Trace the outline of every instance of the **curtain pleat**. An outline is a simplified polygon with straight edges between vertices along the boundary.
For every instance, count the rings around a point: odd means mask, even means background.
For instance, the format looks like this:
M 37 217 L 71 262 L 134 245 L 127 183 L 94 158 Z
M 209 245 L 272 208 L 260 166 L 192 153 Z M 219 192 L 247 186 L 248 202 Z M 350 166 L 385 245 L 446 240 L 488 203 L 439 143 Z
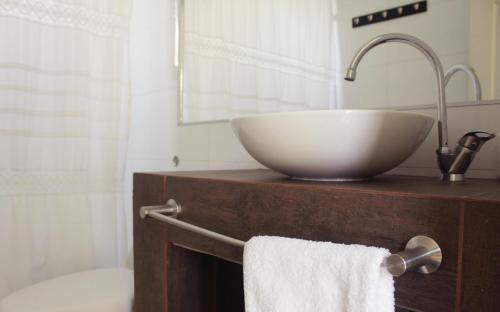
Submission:
M 124 257 L 127 247 L 124 223 L 122 184 L 127 138 L 127 128 L 129 113 L 128 30 L 130 3 L 124 0 L 0 0 L 0 297 L 32 283 L 63 274 L 99 267 L 117 266 Z

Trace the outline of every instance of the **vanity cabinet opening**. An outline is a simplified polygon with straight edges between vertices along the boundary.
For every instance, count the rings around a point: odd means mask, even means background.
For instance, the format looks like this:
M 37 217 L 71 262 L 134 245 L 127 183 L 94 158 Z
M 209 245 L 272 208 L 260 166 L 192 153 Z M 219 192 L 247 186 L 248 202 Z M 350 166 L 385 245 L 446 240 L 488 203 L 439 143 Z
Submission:
M 245 312 L 244 304 L 243 285 L 243 270 L 241 265 L 212 256 L 189 250 L 169 243 L 167 254 L 167 267 L 168 285 L 167 296 L 169 304 L 177 306 L 173 311 L 228 312 Z

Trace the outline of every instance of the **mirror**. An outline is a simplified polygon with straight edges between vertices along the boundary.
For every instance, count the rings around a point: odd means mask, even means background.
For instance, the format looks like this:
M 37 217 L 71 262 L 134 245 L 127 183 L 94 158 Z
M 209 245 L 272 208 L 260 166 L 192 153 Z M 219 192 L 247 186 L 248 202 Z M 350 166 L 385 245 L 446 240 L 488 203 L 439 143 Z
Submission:
M 179 85 L 178 116 L 180 124 L 220 121 L 243 115 L 274 112 L 341 108 L 390 109 L 408 108 L 435 105 L 437 95 L 434 72 L 423 55 L 414 48 L 396 43 L 378 46 L 369 52 L 360 64 L 356 82 L 344 82 L 345 71 L 355 52 L 368 40 L 380 34 L 394 32 L 406 33 L 418 37 L 431 46 L 440 58 L 445 72 L 454 64 L 465 64 L 473 68 L 481 83 L 483 104 L 500 97 L 500 0 L 401 1 L 337 0 L 177 0 Z M 353 18 L 418 2 L 425 2 L 425 12 L 353 28 Z M 446 89 L 448 104 L 476 105 L 473 81 L 463 72 L 457 72 L 450 80 Z

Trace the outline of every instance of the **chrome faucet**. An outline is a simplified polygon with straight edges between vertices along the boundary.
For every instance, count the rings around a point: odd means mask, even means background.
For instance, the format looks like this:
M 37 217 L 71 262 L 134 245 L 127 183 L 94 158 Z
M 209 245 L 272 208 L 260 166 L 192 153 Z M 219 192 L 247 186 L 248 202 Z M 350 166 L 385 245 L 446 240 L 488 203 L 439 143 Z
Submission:
M 470 132 L 464 135 L 454 151 L 450 150 L 448 146 L 447 109 L 445 95 L 445 78 L 442 65 L 438 57 L 432 49 L 423 41 L 415 37 L 406 34 L 394 33 L 390 33 L 377 36 L 369 41 L 360 48 L 354 56 L 348 69 L 346 74 L 345 79 L 349 81 L 355 81 L 357 68 L 361 60 L 368 51 L 381 44 L 391 42 L 398 42 L 407 44 L 414 47 L 425 55 L 433 67 L 436 77 L 438 96 L 437 106 L 438 132 L 438 138 L 439 146 L 437 150 L 438 165 L 442 173 L 442 179 L 445 181 L 463 181 L 465 173 L 475 155 L 480 149 L 485 142 L 495 137 L 495 135 L 482 131 Z
M 446 181 L 463 181 L 465 177 L 465 173 L 477 153 L 485 142 L 495 137 L 493 134 L 482 131 L 472 131 L 465 134 L 459 141 L 453 153 L 445 154 L 438 154 L 438 163 L 442 173 L 442 179 Z
M 398 42 L 410 45 L 422 52 L 430 62 L 433 67 L 436 77 L 438 96 L 437 110 L 438 130 L 439 152 L 444 154 L 449 153 L 448 142 L 447 119 L 447 110 L 445 97 L 444 72 L 440 60 L 433 50 L 423 41 L 415 37 L 406 34 L 395 33 L 380 35 L 372 39 L 360 48 L 353 58 L 347 72 L 345 79 L 349 81 L 355 81 L 357 68 L 361 60 L 368 51 L 381 44 L 389 42 Z
M 481 90 L 480 80 L 472 67 L 462 64 L 457 64 L 450 67 L 445 74 L 444 78 L 444 82 L 445 86 L 446 87 L 451 77 L 457 72 L 462 71 L 467 74 L 470 79 L 473 83 L 473 88 L 476 102 L 480 101 L 482 97 Z

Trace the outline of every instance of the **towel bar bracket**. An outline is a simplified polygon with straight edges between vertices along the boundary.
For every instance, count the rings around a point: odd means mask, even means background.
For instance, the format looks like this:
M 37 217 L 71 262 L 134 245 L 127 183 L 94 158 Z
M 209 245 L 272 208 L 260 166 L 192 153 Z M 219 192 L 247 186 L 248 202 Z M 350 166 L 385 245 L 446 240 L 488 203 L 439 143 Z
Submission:
M 244 247 L 245 242 L 240 240 L 217 233 L 191 224 L 177 219 L 177 218 L 182 212 L 182 207 L 175 199 L 169 199 L 165 205 L 159 206 L 143 206 L 140 210 L 140 215 L 142 219 L 150 217 L 169 224 L 188 231 L 199 234 L 224 243 L 238 247 Z
M 405 272 L 414 270 L 419 273 L 424 274 L 429 274 L 438 270 L 442 261 L 442 253 L 440 247 L 431 237 L 420 235 L 412 238 L 407 242 L 405 250 L 391 255 L 385 261 L 384 265 L 392 275 L 399 276 L 405 273 Z
M 140 208 L 140 215 L 142 219 L 144 219 L 152 213 L 159 214 L 165 214 L 172 218 L 178 218 L 178 217 L 182 210 L 181 206 L 177 203 L 177 201 L 173 199 L 169 199 L 165 205 L 145 206 L 144 206 Z
M 387 257 L 382 265 L 394 276 L 399 276 L 409 271 L 415 270 L 416 272 L 424 274 L 429 274 L 439 269 L 442 261 L 442 253 L 438 244 L 430 237 L 424 235 L 420 235 L 412 238 L 407 242 L 405 250 L 391 255 Z M 140 210 L 140 217 L 143 219 L 150 217 L 183 229 L 214 239 L 218 241 L 238 247 L 244 247 L 245 242 L 240 240 L 217 233 L 191 224 L 177 219 L 182 212 L 182 206 L 174 199 L 169 199 L 165 205 L 151 206 L 143 206 Z

